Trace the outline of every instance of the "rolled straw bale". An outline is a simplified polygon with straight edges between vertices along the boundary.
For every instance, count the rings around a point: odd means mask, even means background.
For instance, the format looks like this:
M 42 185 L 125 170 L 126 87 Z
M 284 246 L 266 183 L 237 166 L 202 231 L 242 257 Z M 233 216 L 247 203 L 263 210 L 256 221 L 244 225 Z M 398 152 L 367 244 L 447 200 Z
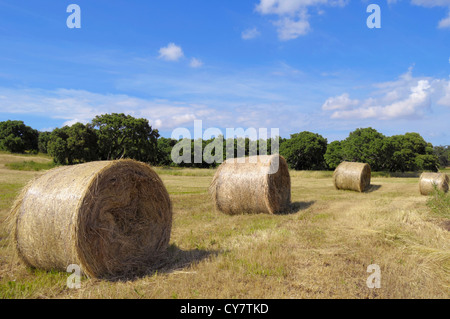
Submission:
M 167 191 L 160 178 L 149 165 L 131 160 L 119 160 L 117 161 L 101 161 L 69 166 L 54 168 L 27 185 L 17 199 L 12 210 L 14 242 L 19 257 L 27 266 L 48 270 L 54 269 L 65 271 L 70 264 L 78 264 L 83 273 L 91 277 L 116 277 L 147 269 L 167 247 L 170 238 L 172 219 L 172 205 Z
M 419 181 L 419 187 L 421 195 L 429 195 L 434 191 L 434 187 L 444 192 L 448 192 L 449 188 L 449 176 L 444 173 L 427 173 L 425 172 L 421 174 Z
M 334 185 L 336 189 L 351 190 L 360 192 L 364 192 L 370 184 L 371 176 L 371 170 L 370 165 L 366 163 L 348 162 L 344 161 L 338 165 L 333 174 L 333 179 Z
M 273 214 L 282 212 L 288 209 L 290 205 L 291 195 L 291 184 L 288 166 L 284 158 L 277 154 L 276 155 L 252 156 L 244 158 L 228 159 L 220 165 L 215 174 L 212 182 L 210 186 L 210 192 L 216 207 L 220 211 L 230 215 L 246 213 L 264 213 Z

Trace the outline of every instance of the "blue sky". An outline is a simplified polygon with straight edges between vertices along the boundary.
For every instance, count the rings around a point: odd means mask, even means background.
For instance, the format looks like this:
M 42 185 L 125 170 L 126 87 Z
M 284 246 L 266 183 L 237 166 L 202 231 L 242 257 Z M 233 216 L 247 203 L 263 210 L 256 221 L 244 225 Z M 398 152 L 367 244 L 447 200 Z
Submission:
M 279 128 L 282 137 L 306 130 L 321 134 L 330 141 L 346 138 L 350 132 L 359 127 L 373 127 L 387 136 L 409 132 L 417 132 L 434 145 L 450 144 L 450 0 L 229 0 L 225 1 L 173 0 L 158 1 L 54 0 L 0 0 L 0 120 L 18 119 L 39 130 L 48 130 L 77 122 L 88 122 L 96 115 L 114 112 L 121 112 L 145 118 L 167 138 L 176 127 L 192 128 L 195 120 L 203 120 L 203 128 L 217 127 L 225 132 L 225 128 Z M 69 15 L 65 9 L 73 2 L 81 7 L 81 29 L 69 29 L 65 23 Z M 366 22 L 370 14 L 365 11 L 372 2 L 381 8 L 381 29 L 368 29 Z

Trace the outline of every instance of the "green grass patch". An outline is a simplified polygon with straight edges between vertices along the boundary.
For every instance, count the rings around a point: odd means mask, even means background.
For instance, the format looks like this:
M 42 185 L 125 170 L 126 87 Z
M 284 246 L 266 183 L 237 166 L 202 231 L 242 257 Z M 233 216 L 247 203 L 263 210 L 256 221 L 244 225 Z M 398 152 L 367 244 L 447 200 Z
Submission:
M 430 209 L 433 214 L 442 217 L 449 219 L 450 217 L 450 194 L 444 192 L 437 189 L 435 189 L 432 194 L 427 201 L 427 205 Z
M 67 279 L 70 274 L 56 271 L 47 271 L 31 269 L 27 269 L 28 274 L 25 279 L 20 281 L 10 280 L 6 280 L 0 281 L 0 299 L 15 299 L 34 298 L 38 298 L 44 295 L 52 294 L 57 295 L 67 289 Z
M 19 192 L 24 185 L 19 183 L 13 183 L 11 184 L 1 184 L 0 187 L 0 210 L 7 209 L 9 209 Z
M 32 161 L 21 161 L 23 162 L 18 162 L 8 163 L 4 165 L 9 169 L 23 171 L 34 171 L 47 170 L 53 168 L 57 166 L 56 164 L 52 162 L 44 163 L 40 163 Z
M 180 176 L 213 176 L 215 173 L 216 169 L 192 168 L 170 167 L 153 167 L 153 168 L 157 174 L 161 175 Z

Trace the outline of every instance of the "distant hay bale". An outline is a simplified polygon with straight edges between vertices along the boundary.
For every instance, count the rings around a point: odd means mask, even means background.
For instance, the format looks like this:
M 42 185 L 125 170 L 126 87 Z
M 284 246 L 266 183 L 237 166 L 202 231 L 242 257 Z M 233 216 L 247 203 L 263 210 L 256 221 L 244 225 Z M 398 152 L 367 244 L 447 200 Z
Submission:
M 271 214 L 280 213 L 289 209 L 291 197 L 291 184 L 288 166 L 284 158 L 277 154 L 271 155 L 245 157 L 245 164 L 241 162 L 244 158 L 229 159 L 220 165 L 215 174 L 212 182 L 210 186 L 210 192 L 216 207 L 219 211 L 231 215 L 247 213 L 251 214 L 262 213 L 266 213 Z
M 448 192 L 449 188 L 449 176 L 444 173 L 425 173 L 425 172 L 421 174 L 419 181 L 419 187 L 421 195 L 429 195 L 434 191 L 434 187 L 444 192 Z
M 334 185 L 336 189 L 348 190 L 352 190 L 360 192 L 364 192 L 370 184 L 371 176 L 371 170 L 370 165 L 366 163 L 348 162 L 343 162 L 338 165 L 333 174 Z
M 167 247 L 170 237 L 172 221 L 172 207 L 168 193 L 160 178 L 149 165 L 131 160 L 119 160 L 117 161 L 101 161 L 54 168 L 27 185 L 17 199 L 11 212 L 11 217 L 14 224 L 12 231 L 16 251 L 20 259 L 28 266 L 46 270 L 54 269 L 65 271 L 70 264 L 78 264 L 83 273 L 91 277 L 118 277 L 147 269 Z

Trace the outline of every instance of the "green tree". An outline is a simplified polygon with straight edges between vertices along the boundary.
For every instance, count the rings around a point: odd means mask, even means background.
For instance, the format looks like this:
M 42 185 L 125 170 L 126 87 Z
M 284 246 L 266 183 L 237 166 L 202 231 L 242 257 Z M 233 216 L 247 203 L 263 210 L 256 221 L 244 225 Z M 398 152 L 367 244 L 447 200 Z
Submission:
M 38 140 L 39 132 L 26 125 L 25 125 L 23 121 L 15 121 L 7 120 L 9 121 L 0 122 L 0 149 L 2 149 L 14 153 L 23 153 L 26 151 L 31 151 L 38 152 Z
M 130 158 L 141 161 L 155 163 L 157 156 L 157 140 L 159 136 L 158 130 L 153 130 L 149 124 L 148 120 L 142 118 L 138 119 L 122 113 L 113 113 L 96 116 L 92 121 L 92 127 L 97 129 L 99 153 L 101 159 L 106 160 L 124 158 Z
M 450 146 L 448 145 L 446 146 L 435 146 L 433 149 L 433 153 L 438 159 L 440 167 L 443 168 L 450 166 Z
M 157 149 L 155 163 L 159 165 L 166 166 L 170 166 L 174 165 L 174 164 L 171 158 L 171 153 L 172 149 L 176 144 L 178 141 L 174 139 L 161 137 L 157 140 Z
M 343 160 L 342 148 L 341 141 L 334 141 L 329 144 L 328 144 L 326 152 L 324 155 L 324 158 L 328 168 L 334 170 Z
M 70 127 L 66 126 L 62 128 L 56 128 L 50 135 L 47 145 L 48 154 L 49 154 L 54 158 L 54 162 L 65 165 L 66 164 L 72 165 L 70 164 L 93 161 L 98 159 L 97 134 L 90 126 L 80 123 L 76 123 Z
M 385 163 L 384 169 L 391 171 L 410 171 L 429 170 L 436 171 L 438 166 L 438 157 L 433 152 L 433 146 L 429 143 L 427 143 L 419 133 L 407 133 L 403 135 L 396 135 L 386 138 L 382 148 L 384 156 L 383 162 Z
M 384 165 L 383 158 L 383 143 L 385 136 L 374 129 L 370 127 L 368 128 L 359 128 L 349 134 L 349 136 L 341 143 L 342 149 L 342 159 L 346 161 L 367 163 L 371 166 L 372 170 L 382 170 Z
M 70 127 L 66 126 L 62 128 L 56 128 L 51 132 L 50 137 L 47 144 L 47 150 L 49 155 L 52 156 L 55 163 L 65 165 L 72 162 L 72 158 L 70 157 L 70 153 L 67 145 L 67 141 L 69 136 L 68 128 Z
M 51 133 L 46 131 L 44 132 L 39 132 L 38 143 L 38 148 L 39 152 L 47 154 L 48 152 L 47 146 L 50 139 Z
M 94 161 L 98 159 L 98 152 L 97 135 L 94 129 L 87 125 L 80 123 L 76 123 L 69 128 L 68 133 L 67 146 L 69 150 L 71 158 L 79 162 L 85 162 Z
M 283 142 L 280 146 L 280 153 L 286 160 L 291 168 L 298 170 L 308 170 L 323 169 L 325 166 L 324 155 L 327 148 L 327 140 L 318 134 L 305 131 L 303 132 L 291 135 L 291 138 Z
M 388 137 L 384 140 L 382 149 L 384 154 L 384 169 L 392 172 L 397 171 L 405 172 L 406 171 L 413 171 L 416 169 L 415 164 L 415 159 L 416 155 L 411 148 L 406 142 L 407 142 L 404 135 L 396 135 L 394 136 Z

